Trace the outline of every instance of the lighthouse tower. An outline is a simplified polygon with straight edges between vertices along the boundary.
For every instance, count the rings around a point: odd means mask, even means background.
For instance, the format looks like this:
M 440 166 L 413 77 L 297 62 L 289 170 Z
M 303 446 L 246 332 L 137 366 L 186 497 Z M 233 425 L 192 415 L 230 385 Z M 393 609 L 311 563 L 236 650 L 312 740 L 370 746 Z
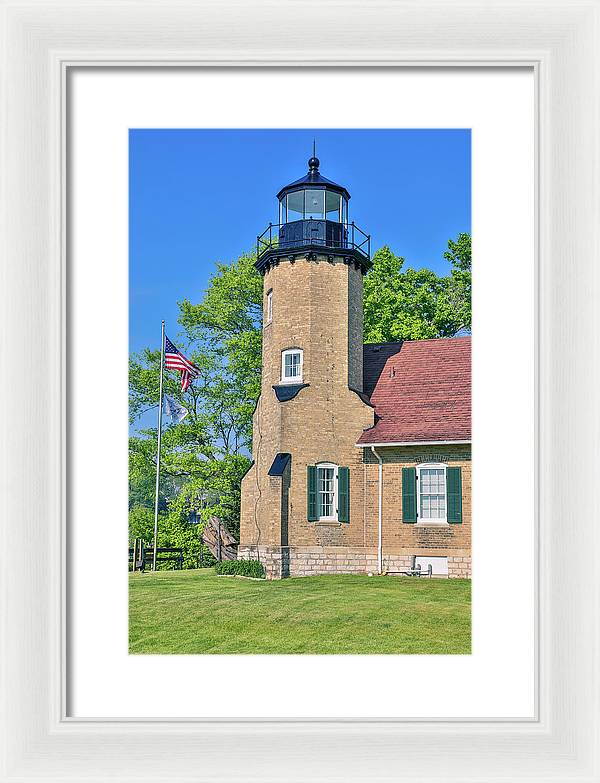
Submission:
M 348 219 L 349 190 L 322 176 L 319 161 L 313 153 L 305 176 L 281 189 L 278 194 L 279 220 L 258 237 L 256 267 L 263 276 L 263 310 L 262 387 L 253 420 L 253 464 L 242 483 L 242 495 L 239 558 L 260 558 L 270 579 L 318 571 L 319 561 L 328 572 L 332 562 L 343 564 L 351 549 L 365 545 L 362 451 L 355 446 L 364 429 L 374 425 L 373 409 L 363 393 L 363 361 L 362 278 L 370 265 L 370 238 Z

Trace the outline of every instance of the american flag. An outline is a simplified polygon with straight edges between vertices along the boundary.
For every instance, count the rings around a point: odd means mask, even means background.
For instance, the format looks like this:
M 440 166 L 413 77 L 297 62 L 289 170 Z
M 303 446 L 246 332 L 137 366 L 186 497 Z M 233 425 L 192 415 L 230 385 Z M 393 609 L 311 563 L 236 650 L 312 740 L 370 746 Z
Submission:
M 186 391 L 190 385 L 192 379 L 198 376 L 200 372 L 199 368 L 183 355 L 173 344 L 165 334 L 165 367 L 168 369 L 173 369 L 181 372 L 181 385 L 182 391 Z

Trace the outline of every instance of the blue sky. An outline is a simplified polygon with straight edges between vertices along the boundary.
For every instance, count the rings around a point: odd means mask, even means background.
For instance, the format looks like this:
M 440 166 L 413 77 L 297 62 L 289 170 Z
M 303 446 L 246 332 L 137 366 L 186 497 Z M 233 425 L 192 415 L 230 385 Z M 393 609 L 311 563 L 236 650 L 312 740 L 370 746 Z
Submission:
M 314 137 L 323 175 L 346 187 L 351 193 L 349 218 L 372 237 L 372 250 L 387 244 L 413 268 L 427 267 L 444 274 L 450 267 L 442 257 L 448 240 L 471 228 L 471 130 L 362 130 L 335 129 L 293 130 L 241 130 L 131 129 L 129 139 L 130 351 L 138 351 L 145 347 L 159 348 L 161 318 L 167 321 L 167 334 L 177 342 L 177 302 L 184 298 L 199 301 L 217 261 L 226 261 L 254 248 L 257 234 L 278 220 L 276 194 L 282 186 L 305 175 Z

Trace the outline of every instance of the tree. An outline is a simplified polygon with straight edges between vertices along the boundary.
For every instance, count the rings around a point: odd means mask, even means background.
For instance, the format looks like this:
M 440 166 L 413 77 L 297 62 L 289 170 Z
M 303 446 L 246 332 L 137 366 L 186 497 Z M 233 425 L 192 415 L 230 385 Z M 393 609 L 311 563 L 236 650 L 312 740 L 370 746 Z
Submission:
M 133 507 L 129 512 L 129 542 L 131 547 L 135 539 L 140 538 L 147 543 L 152 540 L 154 523 L 154 514 L 151 509 L 143 507 Z
M 199 547 L 200 526 L 190 525 L 190 515 L 206 520 L 211 513 L 220 516 L 234 535 L 239 535 L 240 481 L 250 464 L 251 428 L 252 413 L 260 391 L 262 279 L 253 266 L 254 256 L 244 255 L 231 264 L 218 264 L 203 300 L 198 305 L 185 300 L 179 304 L 183 333 L 178 341 L 184 351 L 201 369 L 201 375 L 185 392 L 181 391 L 179 374 L 166 371 L 164 375 L 164 392 L 178 401 L 189 411 L 180 424 L 165 424 L 162 438 L 159 542 L 165 546 L 185 545 L 186 558 L 193 559 Z M 130 509 L 153 508 L 157 428 L 148 428 L 130 437 L 129 462 Z M 130 419 L 132 423 L 149 410 L 156 410 L 159 391 L 160 351 L 148 349 L 130 359 L 129 388 Z
M 432 270 L 404 268 L 404 259 L 394 254 L 387 245 L 374 254 L 372 268 L 364 281 L 364 342 L 380 342 L 422 339 L 453 336 L 462 331 L 470 331 L 471 323 L 471 239 L 469 234 L 462 233 L 455 242 L 450 240 L 444 256 L 452 265 L 451 276 L 438 276 Z
M 460 233 L 455 243 L 452 239 L 448 241 L 448 250 L 444 254 L 444 258 L 452 264 L 451 277 L 448 284 L 448 307 L 452 312 L 456 323 L 460 324 L 459 330 L 463 330 L 470 333 L 471 329 L 471 235 L 467 233 Z

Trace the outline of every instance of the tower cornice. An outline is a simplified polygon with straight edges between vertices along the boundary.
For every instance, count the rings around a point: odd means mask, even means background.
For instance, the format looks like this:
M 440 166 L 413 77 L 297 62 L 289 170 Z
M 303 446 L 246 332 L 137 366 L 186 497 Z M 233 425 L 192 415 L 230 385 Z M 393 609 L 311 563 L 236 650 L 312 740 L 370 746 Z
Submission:
M 352 248 L 344 249 L 342 253 L 339 249 L 329 251 L 318 245 L 307 245 L 295 252 L 285 248 L 273 248 L 263 252 L 255 263 L 255 268 L 264 276 L 270 269 L 282 263 L 294 263 L 300 260 L 321 263 L 342 263 L 353 266 L 365 275 L 372 266 L 371 260 L 357 249 Z

